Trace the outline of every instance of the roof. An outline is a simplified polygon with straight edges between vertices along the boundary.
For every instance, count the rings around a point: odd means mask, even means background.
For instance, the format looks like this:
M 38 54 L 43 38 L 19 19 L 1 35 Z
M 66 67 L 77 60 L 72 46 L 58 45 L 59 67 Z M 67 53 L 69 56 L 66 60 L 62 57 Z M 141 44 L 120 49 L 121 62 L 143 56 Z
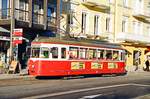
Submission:
M 2 27 L 0 27 L 0 32 L 10 33 L 11 32 L 6 29 Z
M 62 39 L 54 37 L 39 37 L 35 39 L 35 41 L 34 39 L 32 43 L 48 43 L 61 44 L 76 45 L 85 46 L 89 46 L 93 47 L 91 46 L 95 47 L 94 46 L 98 47 L 109 48 L 119 49 L 123 49 L 121 46 L 121 45 L 113 43 L 105 42 L 107 41 L 94 40 L 86 39 L 72 38 L 62 38 Z

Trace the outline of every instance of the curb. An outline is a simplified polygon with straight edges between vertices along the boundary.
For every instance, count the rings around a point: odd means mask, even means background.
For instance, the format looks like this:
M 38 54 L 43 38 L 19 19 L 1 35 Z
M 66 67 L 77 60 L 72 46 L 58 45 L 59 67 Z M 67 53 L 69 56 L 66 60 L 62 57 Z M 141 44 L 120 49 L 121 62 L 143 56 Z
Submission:
M 13 80 L 17 79 L 15 80 L 20 79 L 34 78 L 34 76 L 28 75 L 14 74 L 0 74 L 0 80 L 8 80 L 11 79 L 9 80 L 15 79 Z

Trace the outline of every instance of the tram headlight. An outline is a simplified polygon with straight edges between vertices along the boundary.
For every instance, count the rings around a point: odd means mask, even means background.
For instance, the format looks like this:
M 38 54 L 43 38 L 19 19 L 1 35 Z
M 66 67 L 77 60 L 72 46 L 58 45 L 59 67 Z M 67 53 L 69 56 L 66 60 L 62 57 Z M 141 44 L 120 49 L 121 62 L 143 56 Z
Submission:
M 30 67 L 34 68 L 36 66 L 33 65 Z

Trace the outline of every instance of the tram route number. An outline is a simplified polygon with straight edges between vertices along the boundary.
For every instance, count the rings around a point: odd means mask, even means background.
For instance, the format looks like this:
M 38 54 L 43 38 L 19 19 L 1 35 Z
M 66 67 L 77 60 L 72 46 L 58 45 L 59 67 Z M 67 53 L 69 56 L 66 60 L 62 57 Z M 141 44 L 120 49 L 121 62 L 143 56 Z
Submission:
M 85 63 L 81 62 L 71 62 L 71 69 L 74 70 L 85 69 Z
M 118 67 L 119 66 L 115 63 L 108 63 L 108 69 L 117 69 Z
M 100 63 L 96 62 L 92 62 L 91 65 L 91 69 L 102 69 L 103 67 L 104 66 Z

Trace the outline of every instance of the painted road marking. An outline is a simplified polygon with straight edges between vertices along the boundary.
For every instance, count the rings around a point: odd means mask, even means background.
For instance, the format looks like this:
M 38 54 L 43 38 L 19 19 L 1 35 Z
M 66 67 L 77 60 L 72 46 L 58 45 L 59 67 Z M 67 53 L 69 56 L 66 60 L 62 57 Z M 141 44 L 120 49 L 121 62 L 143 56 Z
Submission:
M 84 96 L 81 98 L 78 99 L 91 99 L 104 95 L 102 94 L 98 94 L 96 95 Z
M 147 87 L 147 86 L 150 87 L 150 85 L 137 84 L 131 83 L 127 83 L 129 84 L 122 84 L 107 86 L 106 86 L 91 88 L 81 89 L 69 91 L 63 92 L 53 93 L 42 95 L 33 96 L 24 98 L 21 99 L 32 99 L 43 98 L 55 96 L 63 95 L 76 93 L 88 91 L 96 90 L 101 89 L 105 89 L 119 87 L 127 86 L 131 85 L 134 86 Z

